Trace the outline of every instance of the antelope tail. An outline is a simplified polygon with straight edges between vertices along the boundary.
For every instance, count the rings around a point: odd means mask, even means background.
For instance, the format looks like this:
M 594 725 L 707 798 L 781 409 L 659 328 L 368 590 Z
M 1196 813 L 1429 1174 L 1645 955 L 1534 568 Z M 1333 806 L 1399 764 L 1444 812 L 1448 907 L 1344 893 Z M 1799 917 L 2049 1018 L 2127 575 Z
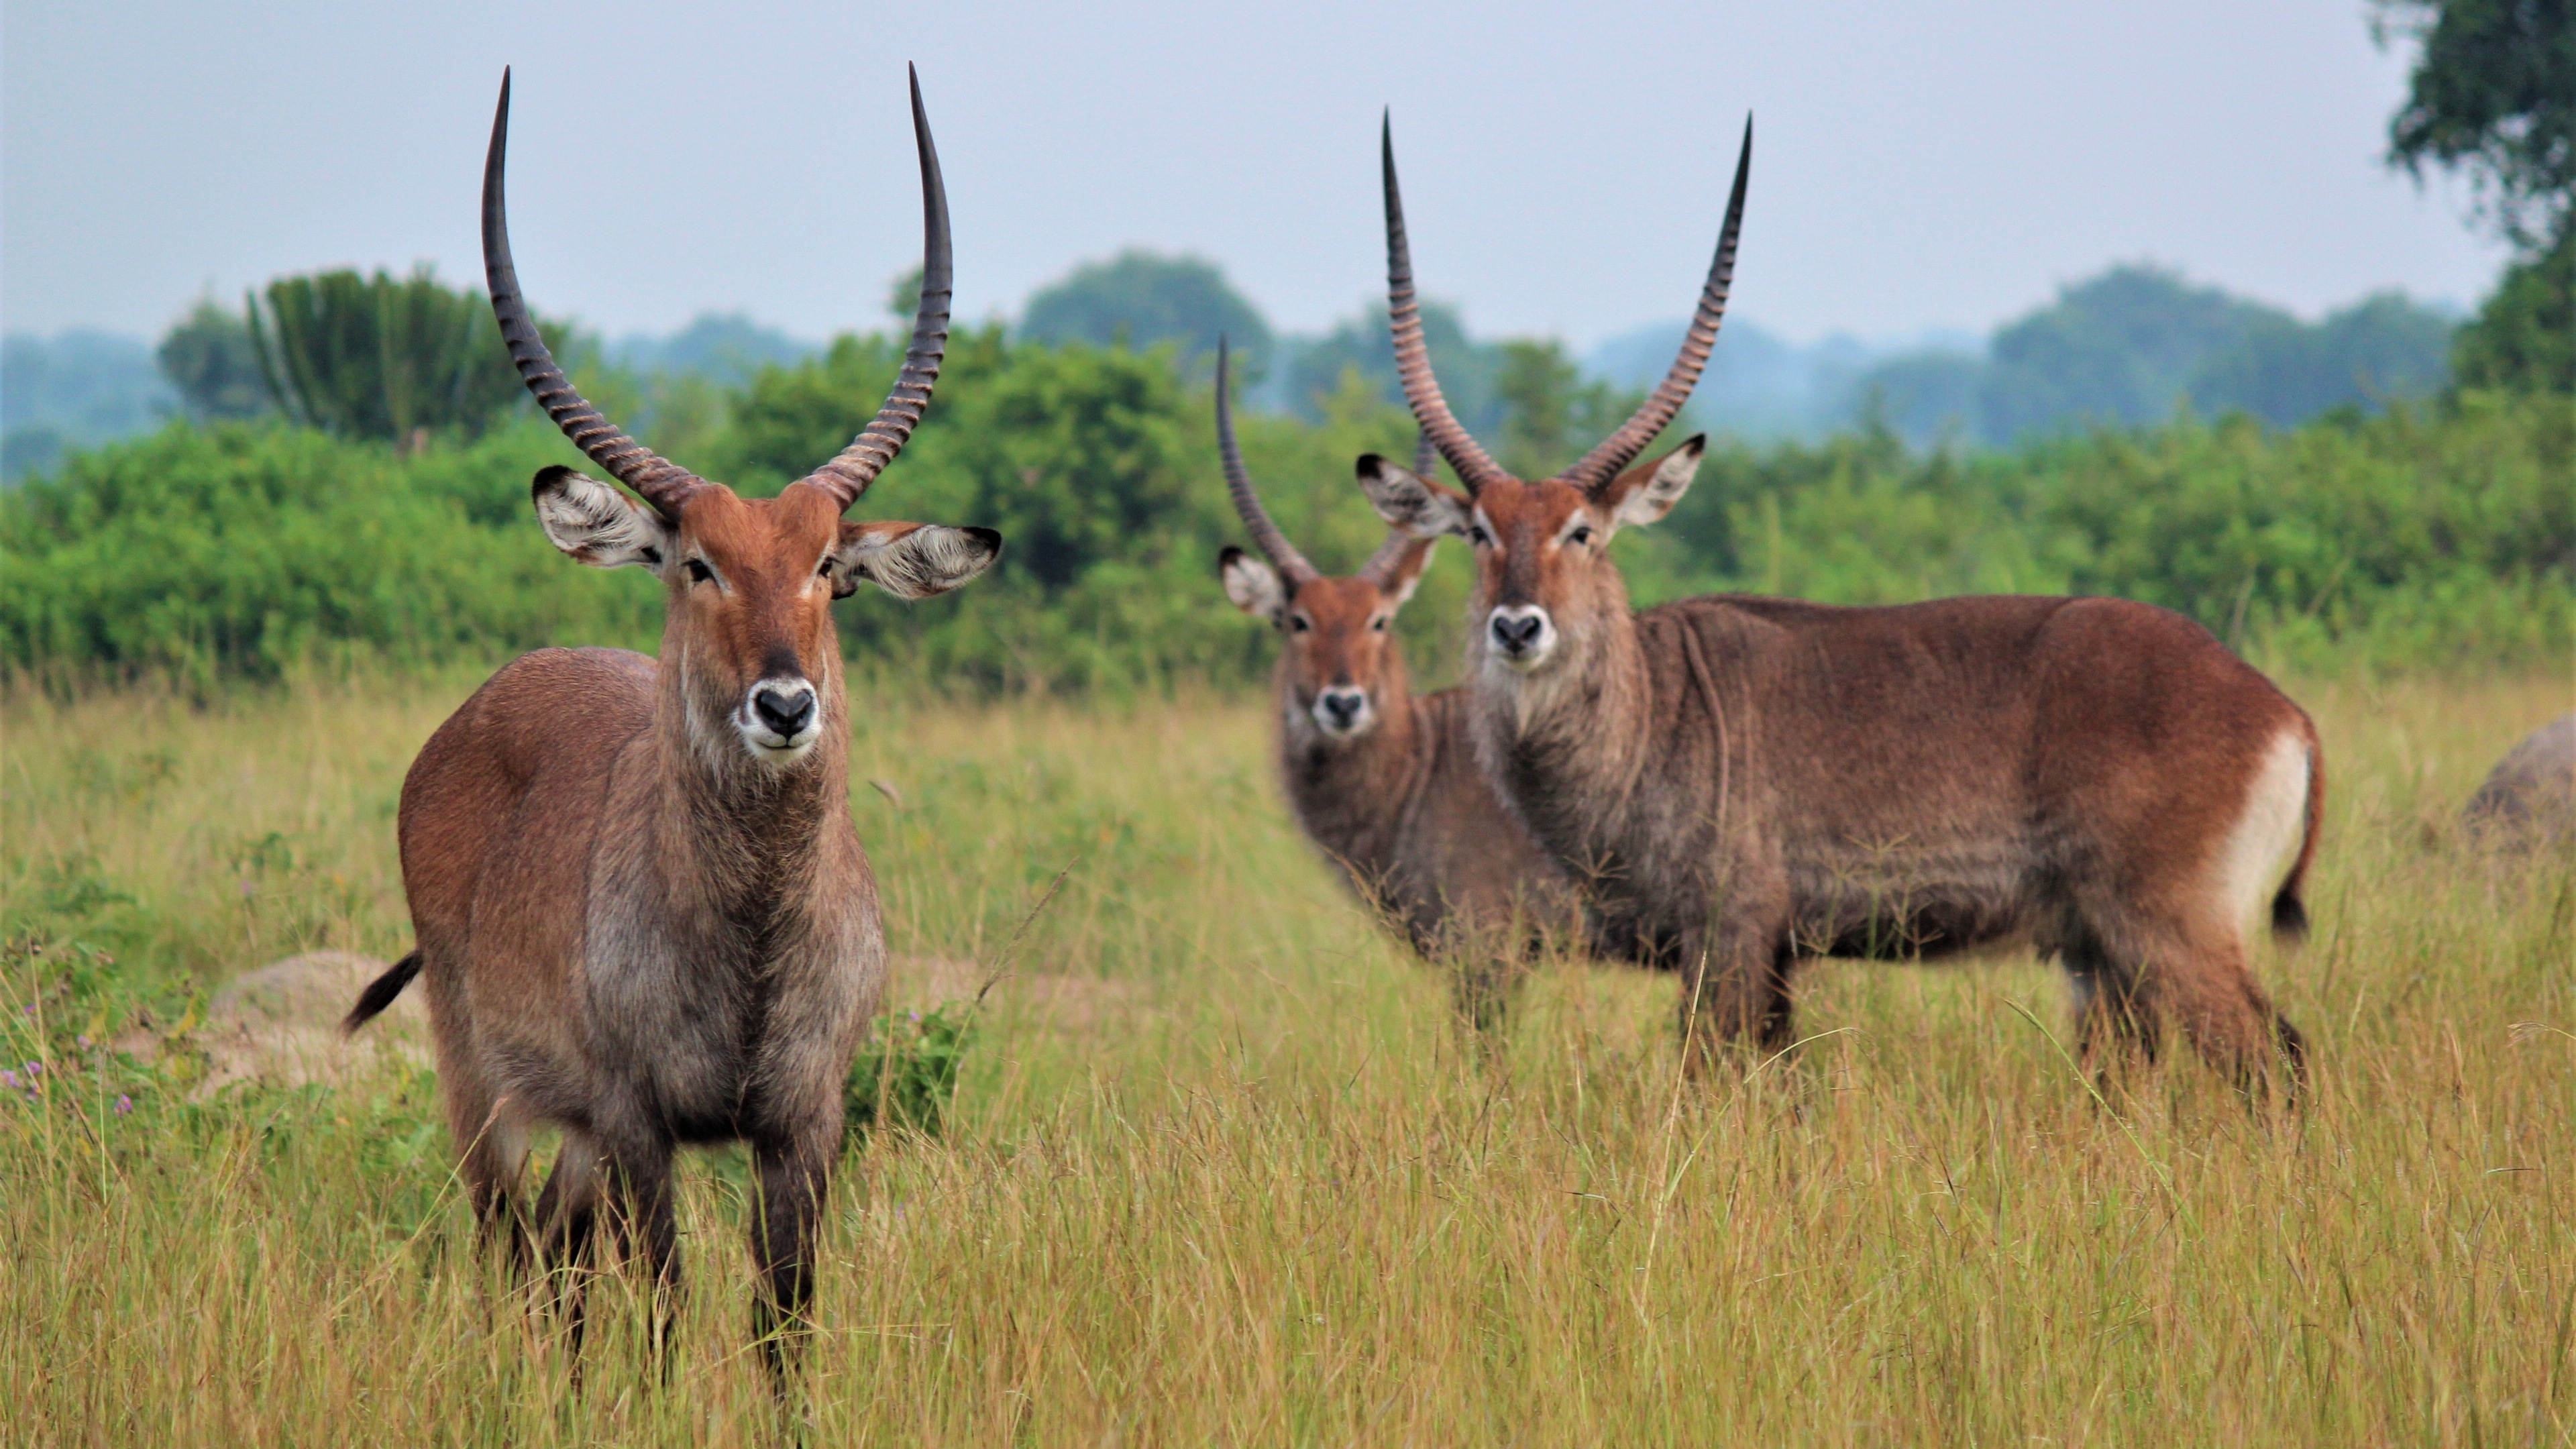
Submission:
M 2305 939 L 2310 923 L 2301 895 L 2304 877 L 2315 855 L 2320 829 L 2325 790 L 2321 753 L 2312 738 L 2308 748 L 2308 780 L 2302 842 L 2298 856 L 2272 902 L 2271 927 L 2276 938 L 2294 943 Z
M 416 948 L 368 985 L 341 1024 L 342 1035 L 353 1034 L 368 1021 L 388 1008 L 419 972 L 423 963 L 422 953 Z

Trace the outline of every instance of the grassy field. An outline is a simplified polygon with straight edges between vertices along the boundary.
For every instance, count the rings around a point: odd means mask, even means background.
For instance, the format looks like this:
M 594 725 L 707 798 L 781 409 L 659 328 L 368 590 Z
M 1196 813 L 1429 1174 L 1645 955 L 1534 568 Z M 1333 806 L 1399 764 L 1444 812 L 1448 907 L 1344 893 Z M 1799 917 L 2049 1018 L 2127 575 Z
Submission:
M 1678 1081 L 1668 979 L 1560 963 L 1531 984 L 1501 1062 L 1485 1062 L 1449 1022 L 1443 985 L 1366 925 L 1295 834 L 1269 780 L 1262 709 L 1214 698 L 1110 713 L 1044 705 L 923 709 L 859 699 L 853 800 L 887 894 L 901 1005 L 964 994 L 1000 966 L 944 1137 L 883 1136 L 854 1158 L 835 1198 L 805 1403 L 817 1443 L 2569 1443 L 2576 1430 L 2576 909 L 2568 860 L 2490 860 L 2453 828 L 2460 801 L 2515 738 L 2569 705 L 2568 678 L 2295 687 L 2323 726 L 2333 789 L 2308 945 L 2261 968 L 2311 1042 L 2319 1090 L 2300 1115 L 2251 1113 L 2187 1055 L 2102 1108 L 2064 1054 L 2065 988 L 2029 960 L 1927 969 L 1823 963 L 1804 977 L 1798 1054 L 1715 1089 Z M 402 769 L 472 679 L 247 694 L 205 712 L 145 693 L 0 700 L 6 1048 L 21 1087 L 0 1101 L 0 1376 L 11 1443 L 739 1444 L 781 1436 L 749 1325 L 738 1162 L 696 1159 L 682 1213 L 691 1292 L 667 1384 L 640 1364 L 637 1312 L 604 1291 L 578 1387 L 560 1339 L 476 1264 L 425 1074 L 387 1051 L 331 1087 L 236 1086 L 207 1098 L 186 1080 L 197 998 L 235 972 L 315 946 L 394 955 L 408 946 L 392 829 Z M 170 1038 L 155 1069 L 98 1046 L 141 1031 Z M 1006 961 L 1004 946 L 1061 873 L 1063 884 Z

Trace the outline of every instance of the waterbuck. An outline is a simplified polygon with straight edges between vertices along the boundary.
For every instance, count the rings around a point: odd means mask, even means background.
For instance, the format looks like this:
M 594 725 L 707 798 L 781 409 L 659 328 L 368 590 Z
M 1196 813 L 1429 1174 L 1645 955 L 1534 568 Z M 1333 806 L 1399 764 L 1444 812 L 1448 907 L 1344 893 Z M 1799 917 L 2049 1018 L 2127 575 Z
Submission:
M 2015 939 L 2055 957 L 2073 979 L 2087 1048 L 2126 1042 L 2151 1056 L 2169 1015 L 2209 1061 L 2250 1087 L 2265 1075 L 2276 1042 L 2297 1077 L 2302 1042 L 2250 973 L 2247 924 L 2268 901 L 2273 930 L 2294 937 L 2306 923 L 2299 888 L 2314 848 L 2323 792 L 2317 734 L 2304 712 L 2194 622 L 2156 607 L 2101 598 L 1977 597 L 1868 609 L 1719 594 L 1634 613 L 1606 546 L 1618 528 L 1661 520 L 1684 494 L 1704 453 L 1700 437 L 1643 466 L 1630 465 L 1680 410 L 1709 357 L 1731 284 L 1753 139 L 1749 120 L 1720 240 L 1695 313 L 1670 373 L 1626 424 L 1557 477 L 1527 482 L 1501 470 L 1450 413 L 1429 364 L 1414 290 L 1389 128 L 1382 139 L 1391 321 L 1398 370 L 1415 416 L 1464 483 L 1464 493 L 1370 455 L 1357 472 L 1382 517 L 1420 540 L 1457 533 L 1473 544 L 1469 727 L 1484 769 L 1543 846 L 1582 886 L 1611 941 L 1682 972 L 1686 1059 L 1697 1066 L 1720 1039 L 1788 1047 L 1794 963 L 1816 955 L 1917 959 Z
M 869 581 L 904 600 L 930 596 L 973 579 L 999 555 L 991 531 L 841 518 L 905 443 L 928 403 L 946 342 L 952 267 L 945 196 L 916 77 L 911 90 L 926 222 L 922 289 L 911 344 L 889 400 L 848 449 L 771 500 L 745 500 L 631 441 L 570 385 L 532 323 L 513 268 L 502 198 L 510 83 L 505 73 L 485 170 L 482 226 L 491 301 L 513 361 L 544 409 L 585 454 L 643 501 L 563 466 L 540 470 L 531 489 L 539 521 L 557 548 L 592 567 L 642 566 L 663 580 L 667 614 L 660 659 L 609 649 L 542 649 L 503 668 L 434 733 L 405 778 L 398 831 L 417 949 L 365 992 L 345 1023 L 352 1031 L 423 974 L 449 1121 L 477 1217 L 519 1264 L 531 1247 L 518 1195 L 532 1126 L 559 1125 L 563 1147 L 532 1216 L 549 1262 L 579 1262 L 599 1217 L 651 1269 L 663 1312 L 677 1279 L 671 1162 L 677 1145 L 747 1142 L 759 1185 L 752 1243 L 763 1278 L 757 1325 L 774 1366 L 804 1324 L 816 1222 L 842 1138 L 842 1084 L 881 991 L 886 958 L 875 883 L 846 806 L 847 703 L 830 603 Z
M 1517 968 L 1545 937 L 1573 940 L 1580 922 L 1568 884 L 1498 799 L 1472 755 L 1463 690 L 1414 696 L 1391 619 L 1417 586 L 1435 543 L 1393 530 L 1354 577 L 1325 578 L 1287 541 L 1254 492 L 1235 437 L 1228 390 L 1228 353 L 1220 341 L 1215 420 L 1229 494 L 1263 560 L 1230 545 L 1219 553 L 1218 574 L 1230 601 L 1285 635 L 1276 678 L 1281 778 L 1297 821 L 1352 887 L 1425 957 L 1447 964 L 1460 1014 L 1480 1032 L 1500 1026 Z M 1415 472 L 1427 474 L 1436 463 L 1426 438 L 1416 451 Z

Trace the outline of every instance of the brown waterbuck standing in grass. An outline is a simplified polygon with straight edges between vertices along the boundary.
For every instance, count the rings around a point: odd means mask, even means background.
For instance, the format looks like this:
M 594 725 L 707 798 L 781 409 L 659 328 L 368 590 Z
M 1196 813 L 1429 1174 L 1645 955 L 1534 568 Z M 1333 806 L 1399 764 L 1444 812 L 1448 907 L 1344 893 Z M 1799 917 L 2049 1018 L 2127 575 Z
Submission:
M 1285 636 L 1276 679 L 1281 773 L 1288 801 L 1300 824 L 1355 891 L 1427 958 L 1447 964 L 1461 1015 L 1480 1031 L 1500 1026 L 1518 969 L 1536 944 L 1575 941 L 1581 922 L 1568 884 L 1502 804 L 1473 757 L 1463 690 L 1414 695 L 1391 621 L 1420 579 L 1435 543 L 1394 530 L 1352 578 L 1325 578 L 1288 541 L 1256 496 L 1235 437 L 1228 388 L 1228 354 L 1221 340 L 1216 383 L 1216 426 L 1230 497 L 1265 562 L 1229 545 L 1219 554 L 1218 573 L 1230 601 Z M 1416 454 L 1415 471 L 1426 475 L 1437 462 L 1426 437 Z
M 1536 837 L 1582 886 L 1611 945 L 1640 952 L 1683 973 L 1686 1058 L 1696 1066 L 1719 1039 L 1789 1047 L 1793 965 L 1816 955 L 1916 959 L 2019 939 L 2056 958 L 2074 981 L 2087 1049 L 2125 1041 L 2153 1056 L 2161 1020 L 2173 1017 L 2209 1061 L 2250 1087 L 2264 1078 L 2276 1045 L 2297 1075 L 2302 1043 L 2250 972 L 2248 925 L 2267 901 L 2274 931 L 2295 937 L 2306 922 L 2298 889 L 2314 848 L 2323 789 L 2317 735 L 2304 712 L 2197 624 L 2162 609 L 2111 599 L 1983 596 L 1868 609 L 1719 594 L 1634 613 L 1606 547 L 1619 527 L 1657 522 L 1680 500 L 1702 459 L 1700 437 L 1645 465 L 1630 465 L 1683 406 L 1713 347 L 1732 277 L 1752 144 L 1749 120 L 1723 229 L 1696 312 L 1670 373 L 1626 424 L 1559 476 L 1530 482 L 1505 474 L 1454 419 L 1433 376 L 1418 315 L 1389 128 L 1383 156 L 1392 331 L 1399 372 L 1415 416 L 1464 483 L 1463 494 L 1372 455 L 1359 461 L 1360 482 L 1388 522 L 1423 540 L 1458 533 L 1476 552 L 1469 649 L 1470 729 L 1483 767 Z
M 841 518 L 903 446 L 927 406 L 946 343 L 952 267 L 944 190 L 916 78 L 912 91 L 927 240 L 912 344 L 888 402 L 845 451 L 771 500 L 745 500 L 632 442 L 569 384 L 533 325 L 514 273 L 502 200 L 509 89 L 505 74 L 484 176 L 483 235 L 492 303 L 514 362 L 543 407 L 583 452 L 644 502 L 564 467 L 545 468 L 532 484 L 538 519 L 558 549 L 593 567 L 642 566 L 662 579 L 668 609 L 660 659 L 609 649 L 548 649 L 522 657 L 492 678 L 432 736 L 406 777 L 398 830 L 417 949 L 366 991 L 346 1022 L 353 1031 L 423 973 L 450 1124 L 477 1216 L 519 1264 L 530 1252 L 520 1183 L 533 1125 L 559 1125 L 563 1146 L 532 1218 L 550 1262 L 582 1262 L 598 1218 L 653 1272 L 659 1314 L 677 1280 L 671 1160 L 678 1145 L 745 1141 L 759 1182 L 752 1243 L 764 1278 L 758 1326 L 774 1365 L 802 1327 L 827 1176 L 842 1147 L 842 1084 L 882 988 L 886 957 L 874 880 L 846 807 L 847 704 L 830 604 L 867 581 L 908 600 L 962 585 L 994 561 L 1002 544 L 992 531 Z

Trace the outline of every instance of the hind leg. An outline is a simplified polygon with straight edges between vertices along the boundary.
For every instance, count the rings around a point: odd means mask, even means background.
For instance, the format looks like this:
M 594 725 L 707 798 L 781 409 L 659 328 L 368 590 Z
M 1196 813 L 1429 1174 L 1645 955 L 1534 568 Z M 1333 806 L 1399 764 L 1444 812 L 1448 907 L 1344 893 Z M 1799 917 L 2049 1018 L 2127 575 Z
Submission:
M 440 1086 L 458 1159 L 458 1169 L 477 1219 L 479 1241 L 496 1249 L 513 1275 L 523 1272 L 531 1260 L 528 1226 L 518 1200 L 528 1147 L 528 1123 L 505 1095 L 496 1092 L 469 1051 L 453 1050 L 442 1040 L 439 1054 Z
M 2241 931 L 2180 919 L 2133 916 L 2100 935 L 2099 954 L 2088 963 L 2095 988 L 2084 1015 L 2114 1039 L 2126 1032 L 2152 1060 L 2158 1021 L 2170 1017 L 2204 1060 L 2251 1097 L 2264 1094 L 2277 1058 L 2287 1061 L 2290 1094 L 2296 1096 L 2305 1052 L 2303 1038 L 2277 1010 L 2254 977 Z M 2068 969 L 2079 977 L 2079 993 L 2089 967 L 2083 954 L 2070 952 Z
M 571 1346 L 577 1353 L 583 1337 L 588 1272 L 599 1207 L 600 1161 L 596 1146 L 585 1133 L 566 1128 L 554 1168 L 549 1175 L 535 1210 L 541 1264 L 551 1281 L 551 1305 L 564 1318 Z
M 2151 1002 L 2143 998 L 2137 972 L 2089 937 L 2060 951 L 2060 962 L 2074 990 L 2076 1005 L 2076 1035 L 2080 1060 L 2099 1078 L 2107 1079 L 2130 1062 L 2154 1063 L 2161 1047 L 2160 1022 Z

